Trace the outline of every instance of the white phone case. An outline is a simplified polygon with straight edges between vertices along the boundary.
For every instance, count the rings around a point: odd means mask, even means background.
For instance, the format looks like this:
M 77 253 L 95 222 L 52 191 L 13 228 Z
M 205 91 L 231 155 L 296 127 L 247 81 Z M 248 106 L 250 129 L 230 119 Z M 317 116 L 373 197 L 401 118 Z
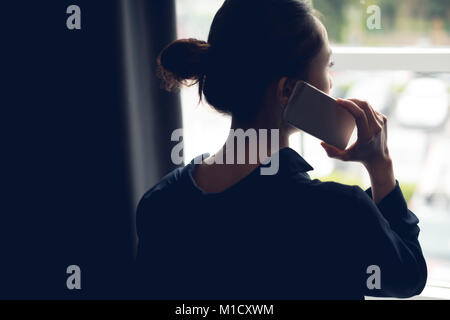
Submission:
M 327 143 L 344 150 L 347 146 L 356 124 L 354 117 L 345 109 L 337 104 L 335 99 L 304 81 L 299 81 L 296 85 L 287 105 L 284 112 L 284 118 L 287 122 L 296 127 Z

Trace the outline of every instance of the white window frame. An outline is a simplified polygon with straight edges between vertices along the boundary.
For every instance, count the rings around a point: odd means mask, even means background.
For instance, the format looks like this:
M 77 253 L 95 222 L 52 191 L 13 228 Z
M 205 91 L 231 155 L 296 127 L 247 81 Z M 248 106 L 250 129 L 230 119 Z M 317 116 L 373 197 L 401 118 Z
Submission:
M 360 70 L 368 71 L 381 70 L 387 70 L 391 71 L 406 70 L 415 72 L 446 73 L 450 72 L 450 48 L 424 48 L 402 47 L 344 47 L 336 46 L 332 48 L 335 65 L 333 69 L 337 71 Z

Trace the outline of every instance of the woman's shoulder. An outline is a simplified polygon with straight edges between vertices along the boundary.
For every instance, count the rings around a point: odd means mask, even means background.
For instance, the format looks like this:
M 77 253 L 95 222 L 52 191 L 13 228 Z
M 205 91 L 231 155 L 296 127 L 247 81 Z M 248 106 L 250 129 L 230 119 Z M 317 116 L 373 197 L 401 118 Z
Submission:
M 297 188 L 305 189 L 309 189 L 310 192 L 315 194 L 335 196 L 343 199 L 351 200 L 355 198 L 358 193 L 361 198 L 360 192 L 365 193 L 360 186 L 356 185 L 346 184 L 335 181 L 324 181 L 317 178 L 312 179 L 304 173 L 301 175 L 296 176 L 291 179 L 293 185 Z
M 139 202 L 138 207 L 142 205 L 145 202 L 152 202 L 159 198 L 168 193 L 181 183 L 182 181 L 188 166 L 180 167 L 175 169 L 168 173 L 164 176 L 154 185 L 143 194 Z
M 298 180 L 295 185 L 289 193 L 293 199 L 297 193 L 297 195 L 304 194 L 303 199 L 307 199 L 307 203 L 310 203 L 311 208 L 325 208 L 334 212 L 337 211 L 346 213 L 346 217 L 353 219 L 355 215 L 362 219 L 365 215 L 360 212 L 374 212 L 375 203 L 372 201 L 371 188 L 363 189 L 360 185 L 354 184 L 347 184 L 335 181 L 323 181 L 319 179 L 313 179 L 311 180 Z
M 171 201 L 175 201 L 171 195 L 174 189 L 181 184 L 184 176 L 187 169 L 187 166 L 184 167 L 180 167 L 173 170 L 164 176 L 154 185 L 149 189 L 140 197 L 136 210 L 136 214 L 137 222 L 143 223 L 143 218 L 145 221 L 147 215 L 147 211 L 152 211 L 156 208 L 160 208 L 168 203 L 168 199 Z
M 197 163 L 201 163 L 202 159 L 209 157 L 209 153 L 205 153 L 198 156 L 193 159 L 187 164 L 183 167 L 176 168 L 167 174 L 163 177 L 152 187 L 144 193 L 141 199 L 141 202 L 156 197 L 156 195 L 160 195 L 169 193 L 181 185 L 191 186 L 191 184 L 189 180 L 193 170 L 194 170 Z

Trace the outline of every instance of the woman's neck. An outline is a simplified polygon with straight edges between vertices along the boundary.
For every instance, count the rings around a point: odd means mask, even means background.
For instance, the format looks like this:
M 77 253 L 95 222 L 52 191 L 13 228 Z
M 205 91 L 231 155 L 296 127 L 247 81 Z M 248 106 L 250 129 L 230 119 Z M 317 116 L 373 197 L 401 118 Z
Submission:
M 256 123 L 251 125 L 244 125 L 236 121 L 232 121 L 230 132 L 224 145 L 217 153 L 206 159 L 199 165 L 194 173 L 194 179 L 199 187 L 206 192 L 211 193 L 222 192 L 248 175 L 260 165 L 266 158 L 271 156 L 279 150 L 289 146 L 289 135 L 286 130 Z
M 286 130 L 278 128 L 277 126 L 264 124 L 256 122 L 252 124 L 243 124 L 233 119 L 231 125 L 229 134 L 225 143 L 220 150 L 215 156 L 223 159 L 223 163 L 230 164 L 242 164 L 242 158 L 245 153 L 245 164 L 256 164 L 254 160 L 257 159 L 257 163 L 261 163 L 265 157 L 269 157 L 281 149 L 289 146 L 289 134 L 287 134 Z

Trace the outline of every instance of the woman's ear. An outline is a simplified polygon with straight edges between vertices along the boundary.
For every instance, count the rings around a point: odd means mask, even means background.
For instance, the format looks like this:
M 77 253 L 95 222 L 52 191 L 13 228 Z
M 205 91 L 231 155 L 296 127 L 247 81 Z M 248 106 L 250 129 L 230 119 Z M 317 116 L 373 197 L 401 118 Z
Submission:
M 282 77 L 278 82 L 277 91 L 277 95 L 279 102 L 279 103 L 283 109 L 285 108 L 292 94 L 294 89 L 297 82 L 297 80 L 292 78 Z

